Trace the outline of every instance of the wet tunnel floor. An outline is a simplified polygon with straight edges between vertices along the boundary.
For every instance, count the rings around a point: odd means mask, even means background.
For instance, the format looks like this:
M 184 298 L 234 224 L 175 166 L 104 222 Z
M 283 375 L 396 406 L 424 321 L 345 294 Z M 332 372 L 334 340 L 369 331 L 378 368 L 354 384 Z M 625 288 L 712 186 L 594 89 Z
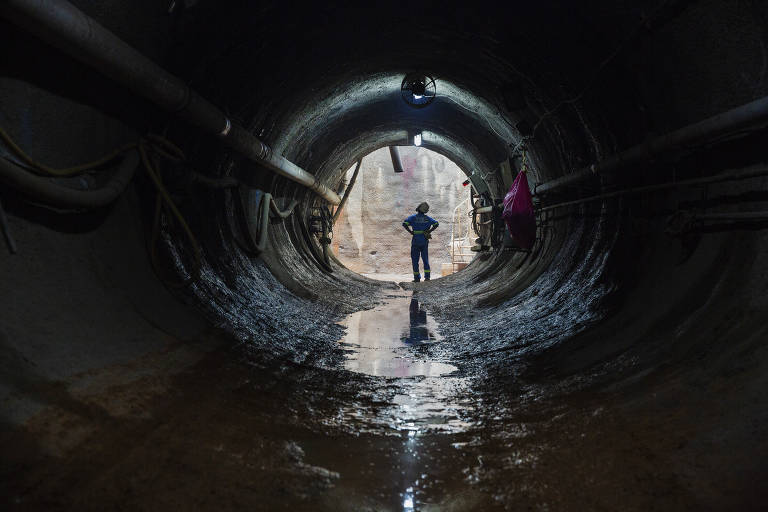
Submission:
M 433 360 L 429 348 L 441 343 L 437 323 L 404 291 L 397 291 L 376 308 L 349 316 L 335 367 L 325 369 L 247 346 L 216 349 L 185 371 L 174 376 L 144 371 L 190 348 L 186 343 L 172 344 L 167 351 L 137 362 L 145 376 L 124 383 L 113 377 L 126 367 L 84 377 L 83 382 L 53 383 L 35 388 L 37 400 L 51 406 L 30 420 L 24 430 L 2 429 L 2 462 L 0 466 L 0 504 L 8 510 L 258 510 L 367 511 L 576 510 L 734 510 L 730 505 L 759 503 L 766 458 L 754 456 L 765 451 L 765 413 L 738 427 L 732 420 L 764 403 L 739 387 L 760 380 L 750 373 L 705 387 L 686 385 L 674 372 L 658 377 L 637 393 L 553 393 L 545 382 L 524 386 L 509 375 L 466 375 L 462 362 Z M 743 505 L 740 510 L 761 509 Z
M 440 434 L 458 434 L 465 431 L 470 425 L 466 418 L 473 408 L 473 400 L 467 395 L 468 379 L 457 375 L 459 368 L 448 363 L 432 360 L 424 349 L 442 341 L 437 323 L 419 303 L 413 291 L 387 295 L 385 302 L 372 309 L 353 313 L 341 323 L 348 331 L 340 343 L 345 352 L 344 368 L 353 372 L 387 379 L 387 385 L 394 390 L 386 402 L 374 409 L 347 408 L 343 413 L 358 429 L 375 435 L 362 446 L 350 447 L 351 465 L 357 463 L 357 489 L 352 492 L 364 500 L 365 493 L 373 493 L 368 499 L 380 507 L 386 503 L 387 510 L 415 511 L 438 505 L 441 488 L 447 486 L 454 491 L 466 487 L 466 474 L 455 467 L 458 457 L 457 449 L 465 443 Z M 451 496 L 454 506 L 461 499 L 477 500 L 468 489 L 464 489 L 463 496 Z
M 471 408 L 471 397 L 457 398 L 466 394 L 469 379 L 457 376 L 458 367 L 431 359 L 426 349 L 442 340 L 435 320 L 419 303 L 413 292 L 402 291 L 401 293 L 388 295 L 385 302 L 372 309 L 353 313 L 341 323 L 348 331 L 340 343 L 345 352 L 344 369 L 354 372 L 389 379 L 389 384 L 399 387 L 388 406 L 375 417 L 366 417 L 364 413 L 348 412 L 353 418 L 376 425 L 383 430 L 406 431 L 412 437 L 428 432 L 460 432 L 468 426 L 462 419 Z

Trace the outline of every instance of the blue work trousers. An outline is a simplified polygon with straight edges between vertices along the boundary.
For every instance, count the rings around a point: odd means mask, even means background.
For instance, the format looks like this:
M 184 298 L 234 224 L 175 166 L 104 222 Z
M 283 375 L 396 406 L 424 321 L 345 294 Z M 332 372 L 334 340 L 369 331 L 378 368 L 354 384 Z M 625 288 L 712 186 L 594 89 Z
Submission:
M 424 242 L 423 244 L 418 244 L 412 243 L 411 250 L 411 254 L 414 276 L 415 279 L 420 279 L 419 264 L 419 256 L 423 261 L 425 279 L 429 279 L 430 275 L 430 270 L 428 252 L 428 242 Z

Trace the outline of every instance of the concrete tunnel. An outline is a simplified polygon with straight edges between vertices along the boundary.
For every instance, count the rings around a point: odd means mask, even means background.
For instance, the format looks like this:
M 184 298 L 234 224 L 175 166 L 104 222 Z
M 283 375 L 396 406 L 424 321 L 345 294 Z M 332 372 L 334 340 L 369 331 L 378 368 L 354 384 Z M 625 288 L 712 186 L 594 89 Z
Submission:
M 555 1 L 486 3 L 321 3 L 174 1 L 6 0 L 0 3 L 0 129 L 0 223 L 5 244 L 0 251 L 0 390 L 2 418 L 0 492 L 4 510 L 446 510 L 766 510 L 768 466 L 767 234 L 766 185 L 768 4 L 754 0 Z M 374 281 L 350 271 L 324 251 L 326 232 L 315 233 L 346 186 L 345 173 L 360 158 L 379 148 L 412 145 L 413 134 L 422 134 L 423 146 L 449 158 L 467 174 L 494 233 L 466 270 L 426 283 Z M 525 157 L 536 212 L 537 240 L 529 253 L 509 246 L 498 207 Z M 421 109 L 404 102 L 403 79 L 413 75 L 434 80 L 435 96 Z M 431 333 L 430 342 L 400 343 L 415 315 Z M 365 357 L 385 368 L 406 368 L 405 373 L 354 371 Z M 180 100 L 167 92 L 178 82 Z M 92 161 L 94 166 L 55 174 Z

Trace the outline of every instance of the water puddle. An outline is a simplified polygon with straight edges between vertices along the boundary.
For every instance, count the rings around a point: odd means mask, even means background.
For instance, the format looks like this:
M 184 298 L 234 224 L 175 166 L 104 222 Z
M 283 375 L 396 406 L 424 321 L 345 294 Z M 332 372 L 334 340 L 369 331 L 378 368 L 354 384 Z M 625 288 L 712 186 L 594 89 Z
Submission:
M 342 366 L 347 370 L 379 378 L 373 387 L 364 387 L 354 401 L 340 406 L 339 415 L 332 418 L 358 434 L 372 434 L 359 439 L 364 443 L 362 463 L 358 468 L 339 468 L 342 478 L 340 485 L 364 485 L 362 493 L 372 492 L 371 478 L 387 490 L 376 495 L 383 503 L 382 509 L 409 512 L 431 509 L 441 509 L 440 500 L 446 499 L 442 493 L 446 486 L 453 490 L 466 485 L 465 474 L 457 468 L 455 472 L 446 469 L 464 454 L 451 445 L 464 437 L 455 437 L 472 427 L 468 419 L 473 413 L 475 402 L 472 397 L 468 378 L 461 376 L 458 367 L 430 356 L 430 347 L 443 341 L 436 321 L 419 303 L 417 294 L 402 290 L 386 297 L 387 302 L 373 309 L 352 314 L 341 323 L 348 331 L 339 342 L 346 355 Z M 370 457 L 379 457 L 384 452 L 385 464 L 375 464 Z
M 388 385 L 395 385 L 396 392 L 390 398 L 386 406 L 373 409 L 363 408 L 351 408 L 344 413 L 362 426 L 369 425 L 376 429 L 387 428 L 412 436 L 427 432 L 459 432 L 469 425 L 462 420 L 468 404 L 457 399 L 467 387 L 467 379 L 450 375 L 459 369 L 454 365 L 430 359 L 423 349 L 429 345 L 442 341 L 437 323 L 412 294 L 403 290 L 402 294 L 390 295 L 387 302 L 373 309 L 354 313 L 340 323 L 348 329 L 340 343 L 346 351 L 344 366 L 347 370 L 388 379 Z
M 347 333 L 340 342 L 342 346 L 349 349 L 345 363 L 345 369 L 374 376 L 391 377 L 439 376 L 458 370 L 455 366 L 443 363 L 421 359 L 413 349 L 421 345 L 438 342 L 442 339 L 437 330 L 437 323 L 419 304 L 418 300 L 412 296 L 391 296 L 388 302 L 373 309 L 353 313 L 340 323 L 347 328 Z

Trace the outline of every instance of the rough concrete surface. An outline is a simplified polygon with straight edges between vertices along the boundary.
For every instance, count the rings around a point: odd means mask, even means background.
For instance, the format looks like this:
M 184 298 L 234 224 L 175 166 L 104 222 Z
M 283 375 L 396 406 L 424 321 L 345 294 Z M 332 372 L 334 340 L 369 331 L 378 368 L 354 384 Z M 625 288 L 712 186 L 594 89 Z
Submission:
M 765 510 L 768 497 L 768 349 L 768 223 L 759 218 L 768 203 L 767 177 L 683 187 L 681 181 L 763 163 L 768 134 L 763 121 L 670 151 L 536 198 L 538 233 L 532 252 L 497 249 L 479 254 L 465 270 L 429 283 L 375 281 L 353 271 L 385 271 L 410 272 L 402 220 L 424 198 L 442 223 L 462 179 L 437 171 L 428 150 L 440 153 L 474 177 L 492 200 L 503 198 L 499 162 L 521 167 L 524 151 L 532 187 L 607 159 L 646 140 L 768 95 L 765 67 L 768 5 L 744 0 L 481 3 L 413 3 L 374 10 L 368 4 L 287 6 L 284 2 L 134 2 L 76 0 L 77 6 L 164 67 L 270 145 L 271 149 L 338 191 L 353 162 L 371 152 L 353 201 L 335 232 L 340 258 L 359 257 L 359 267 L 323 259 L 319 238 L 306 229 L 314 207 L 324 206 L 314 193 L 231 151 L 208 133 L 179 120 L 67 54 L 70 46 L 46 44 L 2 18 L 0 37 L 6 52 L 0 71 L 0 125 L 36 158 L 57 166 L 84 162 L 151 131 L 179 145 L 186 158 L 157 158 L 158 176 L 188 228 L 167 208 L 156 215 L 157 187 L 142 168 L 116 203 L 91 211 L 51 209 L 34 196 L 24 196 L 0 173 L 0 197 L 18 253 L 0 249 L 0 506 L 4 510 L 64 510 L 519 511 L 700 511 Z M 259 221 L 242 207 L 258 190 L 272 193 L 281 206 L 299 201 L 290 217 L 269 219 L 263 252 L 247 241 Z M 435 77 L 437 96 L 429 106 L 416 110 L 403 101 L 399 84 L 413 71 Z M 382 147 L 407 144 L 415 131 L 423 133 L 423 149 L 403 149 L 408 172 L 394 176 Z M 643 190 L 544 211 L 542 207 L 632 187 L 649 187 L 674 181 L 676 186 Z M 105 180 L 110 164 L 58 185 L 89 189 Z M 210 187 L 191 173 L 236 181 L 239 187 Z M 703 214 L 751 213 L 757 220 L 706 220 Z M 448 232 L 444 223 L 434 243 L 444 243 Z

